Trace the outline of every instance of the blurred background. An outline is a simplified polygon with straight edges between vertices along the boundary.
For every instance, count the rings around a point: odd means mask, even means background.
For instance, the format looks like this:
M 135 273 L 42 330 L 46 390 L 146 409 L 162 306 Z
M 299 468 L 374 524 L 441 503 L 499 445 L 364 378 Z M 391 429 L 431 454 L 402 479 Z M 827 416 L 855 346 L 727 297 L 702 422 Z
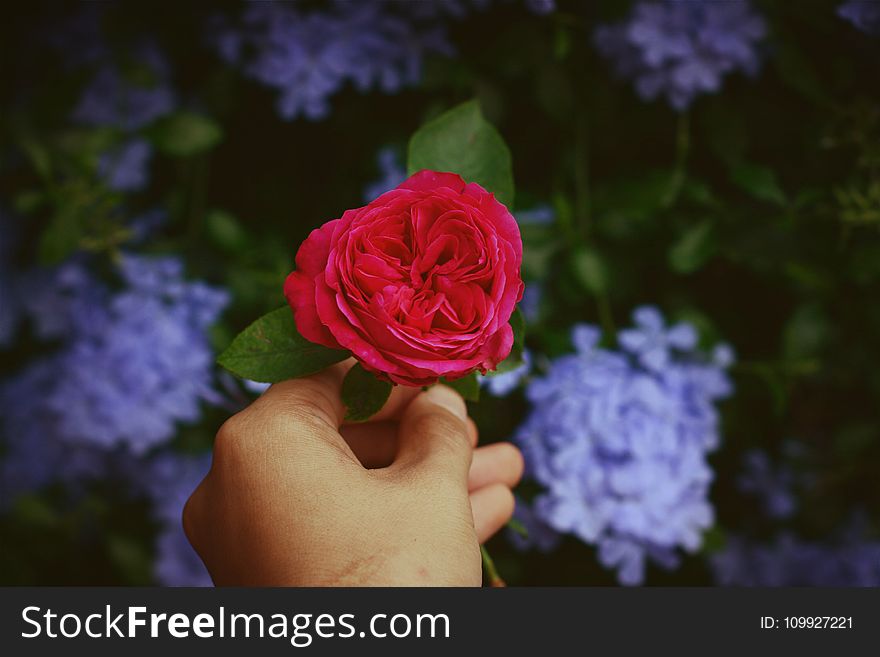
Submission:
M 528 365 L 483 381 L 483 400 L 471 406 L 484 442 L 514 439 L 526 455 L 527 477 L 519 488 L 516 521 L 487 545 L 502 576 L 512 585 L 751 585 L 872 586 L 880 584 L 880 303 L 880 2 L 852 0 L 778 1 L 306 0 L 299 2 L 196 3 L 184 11 L 169 3 L 17 3 L 0 26 L 0 364 L 0 584 L 211 584 L 180 529 L 181 506 L 208 468 L 213 437 L 220 424 L 261 392 L 216 368 L 214 358 L 246 324 L 284 303 L 281 287 L 299 244 L 311 229 L 397 185 L 403 179 L 407 139 L 425 120 L 474 97 L 512 150 L 525 260 Z

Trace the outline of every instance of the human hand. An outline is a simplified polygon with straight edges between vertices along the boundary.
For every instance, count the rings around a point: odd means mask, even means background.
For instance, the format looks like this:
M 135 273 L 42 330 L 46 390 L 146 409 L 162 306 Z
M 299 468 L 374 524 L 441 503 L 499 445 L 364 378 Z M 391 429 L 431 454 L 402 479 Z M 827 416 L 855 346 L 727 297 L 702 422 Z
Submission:
M 249 407 L 229 419 L 217 433 L 212 469 L 187 502 L 183 517 L 186 533 L 217 585 L 284 586 L 394 586 L 425 585 L 478 586 L 481 582 L 481 560 L 478 545 L 500 529 L 512 514 L 514 502 L 510 488 L 518 482 L 523 468 L 521 453 L 507 442 L 476 448 L 477 430 L 461 397 L 450 388 L 439 384 L 422 393 L 418 388 L 395 387 L 383 409 L 367 423 L 342 425 L 344 409 L 339 392 L 350 361 L 311 376 L 275 384 Z

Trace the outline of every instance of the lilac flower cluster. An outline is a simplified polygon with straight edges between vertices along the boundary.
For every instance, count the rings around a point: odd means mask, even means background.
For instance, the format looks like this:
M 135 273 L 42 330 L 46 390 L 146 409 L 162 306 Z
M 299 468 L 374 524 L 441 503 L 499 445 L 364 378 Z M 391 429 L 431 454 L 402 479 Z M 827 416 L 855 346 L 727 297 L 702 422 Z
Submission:
M 144 189 L 149 182 L 148 171 L 149 162 L 152 155 L 152 146 L 146 140 L 139 138 L 133 138 L 102 154 L 98 164 L 98 175 L 104 180 L 110 189 L 118 191 L 139 191 Z
M 740 491 L 759 498 L 765 513 L 770 518 L 783 519 L 788 518 L 795 514 L 798 508 L 798 503 L 793 489 L 798 480 L 791 468 L 785 464 L 775 467 L 766 451 L 755 449 L 747 452 L 744 457 L 744 469 L 737 482 Z
M 400 160 L 398 153 L 392 147 L 383 147 L 377 154 L 377 163 L 380 174 L 379 178 L 365 186 L 363 193 L 364 202 L 368 203 L 401 184 L 406 178 L 406 170 Z
M 371 1 L 355 3 L 338 2 L 327 12 L 307 12 L 286 3 L 248 3 L 237 26 L 218 21 L 211 39 L 225 62 L 241 67 L 244 74 L 279 91 L 278 112 L 284 118 L 290 120 L 302 115 L 311 120 L 324 119 L 330 112 L 329 98 L 350 83 L 362 93 L 375 88 L 391 94 L 419 81 L 424 57 L 430 53 L 452 54 L 442 26 L 419 23 L 391 10 L 387 3 Z
M 612 61 L 619 77 L 633 81 L 638 95 L 644 100 L 652 100 L 662 95 L 675 110 L 683 111 L 701 94 L 719 92 L 725 75 L 738 70 L 754 76 L 761 65 L 758 48 L 767 31 L 764 20 L 751 10 L 747 0 L 727 0 L 723 2 L 704 0 L 685 1 L 665 0 L 661 2 L 647 1 L 639 2 L 624 23 L 600 26 L 594 33 L 594 43 L 601 55 Z
M 101 35 L 101 23 L 105 10 L 103 6 L 86 6 L 49 35 L 49 42 L 67 57 L 70 52 L 77 53 L 68 62 L 96 69 L 83 90 L 71 114 L 71 120 L 78 124 L 95 127 L 110 127 L 124 132 L 124 140 L 101 155 L 98 164 L 98 174 L 110 189 L 125 192 L 138 191 L 146 188 L 152 149 L 151 144 L 134 133 L 175 109 L 178 100 L 170 82 L 170 67 L 163 53 L 153 41 L 144 39 L 132 46 L 124 68 L 114 60 Z
M 541 282 L 533 281 L 528 281 L 521 300 L 518 306 L 522 313 L 527 323 L 537 322 L 540 319 L 544 294 L 544 286 Z
M 162 527 L 156 543 L 156 556 L 154 564 L 154 576 L 159 583 L 169 586 L 211 586 L 212 582 L 201 560 L 193 549 L 184 533 L 181 521 L 183 509 L 189 496 L 209 470 L 211 461 L 210 454 L 186 455 L 171 451 L 164 451 L 151 458 L 141 476 L 143 489 L 153 502 L 153 515 Z
M 330 113 L 329 99 L 349 84 L 362 93 L 372 90 L 395 93 L 420 81 L 424 60 L 431 54 L 450 56 L 454 51 L 447 37 L 445 18 L 461 19 L 473 11 L 487 8 L 492 0 L 424 0 L 417 2 L 397 0 L 335 0 L 327 11 L 306 11 L 292 4 L 275 2 L 249 3 L 235 23 L 218 16 L 212 27 L 210 40 L 220 57 L 229 64 L 240 68 L 245 75 L 279 92 L 277 110 L 282 119 L 291 120 L 303 116 L 310 120 L 324 120 Z M 555 9 L 555 0 L 527 0 L 526 7 L 535 14 L 547 14 Z
M 125 72 L 116 64 L 109 61 L 102 64 L 84 90 L 70 117 L 77 123 L 92 126 L 110 126 L 126 131 L 135 131 L 173 110 L 176 103 L 175 94 L 170 85 L 170 71 L 167 59 L 153 42 L 146 42 L 134 49 L 133 58 L 137 71 Z M 131 80 L 138 75 L 140 79 L 136 81 Z
M 849 530 L 838 541 L 820 542 L 805 541 L 789 533 L 780 534 L 772 544 L 756 544 L 738 536 L 728 537 L 726 547 L 709 560 L 718 585 L 738 586 L 880 587 L 880 539 L 866 539 L 860 532 Z
M 635 327 L 618 333 L 621 352 L 599 348 L 600 330 L 588 325 L 575 326 L 572 336 L 577 353 L 554 360 L 544 376 L 531 380 L 526 390 L 533 409 L 515 437 L 525 456 L 527 476 L 545 488 L 534 500 L 531 511 L 540 522 L 561 533 L 569 533 L 598 547 L 599 560 L 605 567 L 616 570 L 621 583 L 632 585 L 643 581 L 647 556 L 669 568 L 678 562 L 677 548 L 692 552 L 701 546 L 703 532 L 713 524 L 713 510 L 707 495 L 713 475 L 706 456 L 719 445 L 719 416 L 714 402 L 730 394 L 731 384 L 724 371 L 734 358 L 729 347 L 717 346 L 710 358 L 697 351 L 697 333 L 685 323 L 667 327 L 658 309 L 643 306 L 634 312 Z
M 847 20 L 860 30 L 870 35 L 880 35 L 880 3 L 875 0 L 848 0 L 837 7 L 837 12 L 840 17 Z
M 27 416 L 20 413 L 19 400 L 35 396 L 39 401 L 39 415 L 52 425 L 52 432 L 37 440 L 57 439 L 63 442 L 109 448 L 123 445 L 137 455 L 172 438 L 176 422 L 192 422 L 200 417 L 200 402 L 215 398 L 211 386 L 213 355 L 205 333 L 228 301 L 226 293 L 204 284 L 183 281 L 183 263 L 175 258 L 151 258 L 125 254 L 118 265 L 124 288 L 115 293 L 96 280 L 82 263 L 74 260 L 52 271 L 36 271 L 22 279 L 21 295 L 38 337 L 63 341 L 62 349 L 33 364 L 5 387 L 4 398 L 11 406 L 4 414 L 8 437 L 26 434 Z M 52 374 L 47 382 L 38 374 L 48 369 Z
M 788 531 L 779 532 L 771 542 L 758 542 L 737 534 L 726 537 L 724 548 L 710 557 L 709 562 L 717 584 L 735 586 L 784 586 L 849 587 L 880 586 L 880 538 L 869 536 L 867 518 L 857 513 L 846 526 L 825 541 L 807 541 Z M 783 446 L 784 462 L 778 465 L 773 464 L 765 451 L 753 450 L 746 452 L 743 471 L 738 480 L 740 491 L 760 496 L 766 515 L 772 519 L 790 519 L 798 510 L 795 488 L 812 484 L 809 474 L 795 472 L 789 463 L 804 455 L 804 445 L 790 441 Z
M 184 281 L 182 262 L 176 258 L 154 258 L 125 254 L 117 261 L 118 289 L 105 286 L 92 274 L 84 260 L 74 259 L 54 269 L 15 273 L 5 281 L 37 338 L 47 342 L 49 352 L 0 385 L 0 452 L 0 509 L 7 509 L 17 496 L 59 482 L 75 493 L 88 481 L 118 477 L 148 493 L 162 530 L 157 540 L 156 580 L 166 585 L 208 585 L 211 581 L 181 530 L 180 515 L 186 498 L 207 470 L 208 457 L 190 458 L 169 451 L 145 460 L 145 452 L 172 439 L 178 423 L 198 420 L 201 402 L 219 402 L 212 385 L 213 357 L 206 333 L 228 301 L 226 292 L 201 283 Z

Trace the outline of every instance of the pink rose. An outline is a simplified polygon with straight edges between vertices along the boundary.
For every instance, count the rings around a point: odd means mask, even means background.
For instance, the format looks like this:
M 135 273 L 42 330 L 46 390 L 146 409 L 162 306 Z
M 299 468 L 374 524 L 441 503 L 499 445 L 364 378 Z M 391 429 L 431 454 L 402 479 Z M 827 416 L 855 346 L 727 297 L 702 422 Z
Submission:
M 314 230 L 298 249 L 295 269 L 285 281 L 285 295 L 292 309 L 298 330 L 306 339 L 326 346 L 350 350 L 366 369 L 391 382 L 413 386 L 429 385 L 442 377 L 452 380 L 478 370 L 485 373 L 507 358 L 514 340 L 509 320 L 525 288 L 520 276 L 522 245 L 518 224 L 504 205 L 477 183 L 466 184 L 457 174 L 422 170 L 366 206 L 352 210 Z

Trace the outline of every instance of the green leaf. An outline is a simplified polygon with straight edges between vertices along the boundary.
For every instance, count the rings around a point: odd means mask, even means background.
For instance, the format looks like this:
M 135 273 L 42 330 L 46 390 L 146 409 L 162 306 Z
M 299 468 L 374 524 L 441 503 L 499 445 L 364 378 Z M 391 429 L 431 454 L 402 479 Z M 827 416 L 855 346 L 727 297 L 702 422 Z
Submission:
M 241 224 L 232 214 L 224 210 L 215 209 L 208 212 L 205 218 L 205 227 L 206 233 L 212 242 L 222 249 L 229 252 L 238 252 L 244 249 L 248 244 L 248 236 Z
M 346 407 L 345 420 L 353 422 L 359 422 L 367 420 L 378 412 L 383 406 L 389 397 L 392 389 L 392 384 L 388 382 L 379 380 L 375 375 L 364 368 L 358 363 L 350 369 L 344 380 L 342 388 L 342 400 Z
M 25 190 L 16 195 L 13 201 L 13 206 L 16 212 L 20 214 L 30 214 L 38 210 L 51 200 L 48 194 L 38 189 L 33 189 L 29 190 Z
M 512 350 L 509 356 L 497 365 L 495 369 L 487 372 L 486 376 L 489 377 L 507 373 L 514 370 L 523 364 L 522 352 L 516 353 Z
M 712 555 L 724 549 L 727 541 L 727 537 L 724 529 L 717 525 L 707 528 L 703 535 L 702 545 L 700 549 L 700 553 L 706 555 Z
M 701 268 L 715 254 L 717 247 L 713 222 L 707 220 L 688 229 L 670 249 L 668 255 L 668 260 L 671 268 L 678 273 L 686 274 L 694 272 Z
M 480 385 L 476 373 L 472 373 L 468 375 L 452 381 L 449 381 L 444 378 L 439 379 L 441 383 L 450 387 L 457 391 L 465 400 L 475 402 L 479 401 L 480 393 Z
M 595 295 L 602 295 L 608 290 L 608 270 L 605 261 L 594 248 L 584 246 L 576 249 L 572 255 L 571 264 L 575 278 L 585 289 Z
M 107 539 L 107 549 L 110 560 L 119 571 L 127 582 L 145 585 L 150 584 L 153 567 L 152 556 L 143 542 L 130 537 L 112 533 Z
M 512 314 L 509 322 L 512 328 L 514 338 L 512 352 L 515 351 L 521 354 L 521 353 L 525 346 L 526 326 L 524 315 L 521 310 L 517 306 Z
M 75 207 L 69 206 L 60 208 L 52 218 L 40 237 L 39 250 L 39 259 L 42 264 L 49 265 L 58 264 L 64 260 L 78 248 L 85 231 L 81 215 Z
M 211 149 L 219 143 L 223 137 L 222 129 L 218 123 L 206 116 L 186 111 L 181 111 L 160 119 L 149 131 L 149 135 L 157 149 L 169 155 L 177 157 L 186 157 L 196 155 Z
M 49 180 L 52 176 L 52 159 L 48 148 L 37 140 L 29 136 L 25 135 L 20 138 L 19 146 L 29 160 L 34 169 L 42 179 Z
M 519 535 L 523 538 L 528 538 L 529 533 L 527 528 L 519 520 L 515 518 L 511 518 L 506 525 L 509 529 L 513 531 Z
M 285 306 L 265 315 L 254 322 L 238 335 L 216 361 L 237 376 L 255 381 L 273 383 L 314 373 L 350 356 L 348 351 L 331 349 L 308 341 L 298 333 L 290 308 Z
M 784 327 L 782 335 L 782 350 L 786 360 L 795 361 L 819 357 L 833 335 L 833 323 L 828 319 L 820 304 L 811 303 L 799 306 Z
M 478 102 L 474 100 L 457 106 L 421 127 L 410 139 L 408 151 L 408 170 L 410 174 L 425 169 L 457 173 L 468 182 L 478 183 L 494 194 L 500 202 L 511 208 L 514 198 L 514 187 L 510 152 L 499 133 L 483 116 Z
M 774 171 L 766 166 L 748 163 L 741 163 L 734 166 L 730 171 L 731 181 L 756 199 L 782 205 L 786 204 L 786 197 L 778 182 Z

